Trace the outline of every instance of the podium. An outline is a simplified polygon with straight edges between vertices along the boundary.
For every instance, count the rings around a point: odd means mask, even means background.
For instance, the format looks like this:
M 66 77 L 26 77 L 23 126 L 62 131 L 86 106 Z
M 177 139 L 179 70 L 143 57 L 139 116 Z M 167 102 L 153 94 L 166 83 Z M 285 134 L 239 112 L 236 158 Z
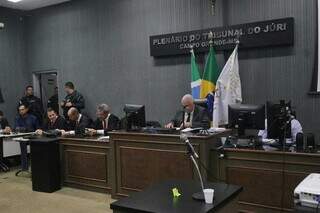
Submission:
M 60 189 L 61 189 L 60 159 L 59 144 L 59 139 L 41 138 L 37 139 L 30 139 L 31 157 L 32 184 L 33 191 L 35 191 L 51 193 Z

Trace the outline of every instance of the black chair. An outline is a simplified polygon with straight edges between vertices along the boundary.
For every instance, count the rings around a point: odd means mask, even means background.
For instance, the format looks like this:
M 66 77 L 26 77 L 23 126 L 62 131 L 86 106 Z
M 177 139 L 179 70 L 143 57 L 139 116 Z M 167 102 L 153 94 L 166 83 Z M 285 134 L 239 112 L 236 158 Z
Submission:
M 306 151 L 310 152 L 314 152 L 316 147 L 314 146 L 316 146 L 315 141 L 315 137 L 313 133 L 307 133 L 306 136 L 306 148 L 305 146 Z
M 296 151 L 298 152 L 302 152 L 304 149 L 304 134 L 302 133 L 297 133 L 296 138 Z
M 147 128 L 148 127 L 160 128 L 161 126 L 160 122 L 156 121 L 147 121 L 146 124 Z
M 127 128 L 127 121 L 126 117 L 124 117 L 120 119 L 119 126 L 120 130 L 126 130 Z

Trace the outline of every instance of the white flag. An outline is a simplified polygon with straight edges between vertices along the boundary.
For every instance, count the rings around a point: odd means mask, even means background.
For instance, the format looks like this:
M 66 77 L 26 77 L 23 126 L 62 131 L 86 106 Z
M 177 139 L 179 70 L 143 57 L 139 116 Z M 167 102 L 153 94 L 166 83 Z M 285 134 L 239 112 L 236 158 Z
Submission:
M 241 83 L 239 74 L 238 51 L 238 43 L 233 52 L 229 58 L 222 71 L 217 81 L 216 85 L 216 89 L 213 108 L 213 127 L 218 127 L 219 125 L 223 125 L 228 124 L 228 105 L 242 102 Z

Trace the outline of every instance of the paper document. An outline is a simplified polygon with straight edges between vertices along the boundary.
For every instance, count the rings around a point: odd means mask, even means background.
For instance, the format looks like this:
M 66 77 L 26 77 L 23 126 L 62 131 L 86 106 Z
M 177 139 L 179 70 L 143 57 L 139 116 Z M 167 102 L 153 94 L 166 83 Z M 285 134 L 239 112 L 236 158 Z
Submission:
M 104 141 L 108 142 L 110 137 L 108 136 L 102 136 L 97 139 L 100 141 Z
M 209 129 L 208 132 L 212 133 L 216 133 L 223 132 L 227 129 L 225 128 L 215 128 L 213 127 Z

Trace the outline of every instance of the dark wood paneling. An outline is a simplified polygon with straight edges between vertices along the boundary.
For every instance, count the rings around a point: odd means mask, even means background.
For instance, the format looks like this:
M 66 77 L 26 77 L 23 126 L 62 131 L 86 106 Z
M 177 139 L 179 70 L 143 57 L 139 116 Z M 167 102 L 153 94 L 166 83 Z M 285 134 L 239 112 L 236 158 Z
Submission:
M 293 193 L 296 186 L 310 173 L 316 173 L 320 171 L 320 154 L 314 153 L 298 153 L 290 152 L 270 151 L 243 149 L 224 149 L 224 158 L 212 157 L 210 159 L 218 161 L 212 163 L 219 167 L 218 178 L 237 185 L 242 185 L 244 189 L 240 197 L 239 203 L 241 207 L 240 209 L 244 211 L 248 210 L 260 213 L 292 211 L 293 205 Z M 211 153 L 217 155 L 220 153 L 216 150 Z
M 180 139 L 180 135 L 156 134 L 135 133 L 125 132 L 112 132 L 110 135 L 110 141 L 113 143 L 115 158 L 114 162 L 115 166 L 115 174 L 113 183 L 115 187 L 113 187 L 112 196 L 115 198 L 128 195 L 132 192 L 139 191 L 152 184 L 153 183 L 163 180 L 182 179 L 189 180 L 191 179 L 198 180 L 198 176 L 196 174 L 192 163 L 187 154 L 187 149 L 185 144 Z M 217 140 L 220 136 L 225 136 L 230 134 L 230 130 L 225 132 L 208 136 L 193 136 L 189 137 L 190 141 L 193 145 L 202 163 L 208 168 L 209 166 L 209 156 L 210 148 L 219 146 Z M 201 170 L 204 180 L 207 180 L 207 175 L 202 167 Z
M 294 205 L 294 203 L 293 194 L 294 190 L 297 186 L 305 177 L 309 175 L 309 173 L 305 173 L 289 172 L 285 172 L 284 175 L 284 183 L 285 183 L 283 187 L 284 189 L 283 194 L 284 192 L 283 204 L 284 208 L 291 209 L 293 209 Z
M 120 147 L 121 171 L 121 182 L 120 187 L 138 189 L 142 189 L 148 186 L 153 183 L 158 182 L 162 180 L 173 179 L 189 179 L 189 180 L 193 178 L 193 172 L 191 163 L 186 152 L 173 151 L 167 150 L 160 150 L 140 149 L 129 147 Z
M 66 161 L 68 170 L 67 176 L 81 177 L 84 178 L 94 180 L 107 182 L 107 158 L 106 154 L 98 153 L 90 153 L 82 151 L 77 151 L 67 150 L 66 153 Z
M 239 201 L 249 203 L 258 204 L 271 207 L 281 207 L 281 202 L 282 194 L 278 192 L 282 185 L 282 176 L 281 171 L 274 171 L 266 170 L 237 168 L 231 167 L 227 167 L 227 181 L 228 183 L 240 185 L 244 187 L 244 189 L 240 197 Z
M 95 140 L 91 139 L 86 140 L 84 139 L 62 139 L 61 141 L 63 165 L 63 183 L 68 186 L 82 188 L 95 191 L 104 192 L 111 192 L 111 179 L 114 172 L 111 167 L 112 155 L 110 144 L 106 143 L 99 142 Z

